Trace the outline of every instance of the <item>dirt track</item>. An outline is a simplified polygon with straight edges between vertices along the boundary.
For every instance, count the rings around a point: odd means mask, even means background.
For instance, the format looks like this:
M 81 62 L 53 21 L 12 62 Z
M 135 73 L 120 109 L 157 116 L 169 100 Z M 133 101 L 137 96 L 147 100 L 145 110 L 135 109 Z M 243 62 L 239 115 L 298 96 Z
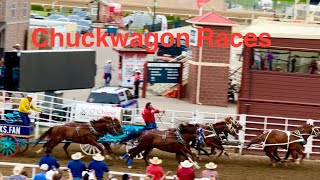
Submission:
M 319 161 L 304 161 L 304 164 L 300 166 L 293 164 L 286 167 L 282 165 L 279 165 L 275 168 L 270 165 L 268 159 L 264 157 L 240 156 L 236 154 L 231 154 L 231 159 L 229 160 L 224 156 L 214 162 L 218 164 L 218 171 L 220 175 L 220 180 L 293 180 L 315 180 L 320 176 L 319 165 Z M 138 173 L 144 173 L 146 167 L 143 160 L 134 160 L 133 165 L 133 169 L 127 169 L 125 165 L 125 160 L 105 160 L 112 171 L 116 171 Z M 18 154 L 14 157 L 10 158 L 1 158 L 1 161 L 26 163 L 33 164 L 37 164 L 38 161 L 42 154 L 36 154 L 34 150 L 38 150 L 40 146 L 36 146 L 33 150 L 31 146 L 24 154 Z M 154 150 L 150 156 L 155 155 L 164 160 L 163 168 L 167 171 L 171 171 L 176 174 L 177 164 L 174 154 L 165 153 Z M 59 161 L 62 166 L 66 166 L 69 160 L 64 153 L 62 149 L 62 144 L 54 150 L 53 156 L 59 159 Z M 204 164 L 214 159 L 211 156 L 210 158 L 203 156 L 201 162 L 200 161 L 201 170 L 197 170 L 197 176 L 199 176 L 200 171 L 204 168 Z M 2 167 L 0 169 L 4 175 L 8 175 L 11 173 L 12 167 Z M 79 145 L 73 144 L 69 150 L 71 154 L 80 150 Z M 87 164 L 91 159 L 89 156 L 83 159 Z M 124 151 L 124 148 L 118 151 L 120 156 Z

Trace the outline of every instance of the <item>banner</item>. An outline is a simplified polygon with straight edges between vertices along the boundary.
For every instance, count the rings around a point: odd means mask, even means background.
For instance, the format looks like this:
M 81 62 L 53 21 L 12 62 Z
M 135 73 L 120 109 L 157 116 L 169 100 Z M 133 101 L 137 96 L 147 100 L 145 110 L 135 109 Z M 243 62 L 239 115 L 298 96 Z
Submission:
M 199 9 L 206 3 L 210 1 L 211 0 L 196 0 L 197 2 L 197 4 Z
M 109 105 L 103 104 L 88 103 L 84 103 L 82 104 L 77 104 L 75 110 L 75 118 L 74 118 L 76 122 L 88 122 L 92 120 L 96 120 L 101 118 L 105 116 L 109 116 L 113 118 L 117 118 L 118 120 L 122 122 L 122 116 L 123 116 L 121 107 L 113 107 Z

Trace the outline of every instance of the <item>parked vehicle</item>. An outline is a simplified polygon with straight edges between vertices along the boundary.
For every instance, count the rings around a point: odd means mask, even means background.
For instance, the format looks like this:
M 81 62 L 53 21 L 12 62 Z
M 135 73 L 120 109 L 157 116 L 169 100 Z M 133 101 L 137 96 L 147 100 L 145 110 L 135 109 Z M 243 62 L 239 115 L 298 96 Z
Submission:
M 72 15 L 68 16 L 68 19 L 73 22 L 77 21 L 75 22 L 78 22 L 80 19 L 81 18 L 77 15 Z
M 78 20 L 77 32 L 78 32 L 82 34 L 84 34 L 88 32 L 92 32 L 92 28 L 93 29 L 91 25 L 93 23 L 89 20 L 80 20 L 79 22 Z
M 109 104 L 110 106 L 117 107 L 127 108 L 130 109 L 139 108 L 138 102 L 135 97 L 128 88 L 118 87 L 101 87 L 92 91 L 91 92 L 87 100 L 88 103 L 96 103 Z M 131 119 L 132 118 L 127 116 L 123 118 L 126 121 L 130 121 Z M 130 112 L 125 112 L 125 114 L 130 114 Z
M 65 18 L 65 16 L 56 14 L 52 14 L 45 19 L 50 20 L 56 20 L 60 18 Z
M 30 13 L 30 18 L 33 19 L 45 19 L 45 17 L 34 13 L 32 13 L 31 15 Z
M 69 22 L 71 21 L 67 18 L 60 18 L 58 19 L 57 20 L 57 21 L 68 22 Z

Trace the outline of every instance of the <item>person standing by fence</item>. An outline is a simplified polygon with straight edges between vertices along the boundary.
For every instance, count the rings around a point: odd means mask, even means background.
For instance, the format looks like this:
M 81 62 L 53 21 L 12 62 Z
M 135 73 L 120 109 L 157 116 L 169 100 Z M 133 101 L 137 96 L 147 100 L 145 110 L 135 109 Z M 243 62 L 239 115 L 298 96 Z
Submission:
M 153 129 L 157 129 L 157 126 L 155 120 L 155 115 L 153 114 L 157 113 L 164 112 L 166 111 L 161 111 L 157 109 L 154 108 L 151 104 L 151 102 L 148 102 L 145 107 L 144 111 L 142 112 L 142 116 L 146 124 L 146 127 L 149 128 Z
M 71 155 L 71 159 L 73 159 L 68 163 L 68 167 L 71 171 L 73 178 L 73 180 L 81 180 L 82 178 L 82 172 L 86 170 L 86 165 L 81 161 L 79 160 L 84 157 L 81 152 L 77 152 L 77 153 Z
M 105 63 L 104 72 L 105 86 L 109 86 L 110 82 L 112 78 L 112 71 L 115 69 L 113 69 L 111 64 L 111 60 L 108 60 L 106 64 Z
M 18 111 L 20 116 L 23 122 L 23 125 L 28 126 L 30 125 L 30 119 L 28 115 L 30 115 L 31 114 L 30 109 L 32 109 L 38 112 L 41 112 L 41 110 L 36 107 L 31 103 L 33 98 L 33 96 L 29 94 L 27 96 L 20 101 L 20 106 L 19 104 Z
M 136 70 L 134 76 L 134 94 L 136 98 L 139 98 L 139 90 L 140 80 L 141 76 L 140 78 L 141 72 L 140 70 Z

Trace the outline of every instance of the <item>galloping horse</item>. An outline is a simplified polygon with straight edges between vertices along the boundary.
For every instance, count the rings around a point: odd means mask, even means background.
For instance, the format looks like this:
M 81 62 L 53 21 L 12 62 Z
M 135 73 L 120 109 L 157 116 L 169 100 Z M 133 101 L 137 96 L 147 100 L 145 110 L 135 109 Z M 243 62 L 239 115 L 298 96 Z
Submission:
M 228 140 L 227 135 L 230 134 L 236 138 L 238 137 L 237 132 L 237 131 L 242 130 L 242 126 L 236 121 L 231 117 L 226 117 L 224 121 L 217 122 L 213 124 L 209 123 L 204 125 L 198 125 L 203 129 L 204 133 L 204 141 L 207 147 L 211 147 L 211 152 L 210 154 L 208 153 L 203 149 L 199 147 L 195 146 L 192 147 L 198 151 L 198 155 L 202 155 L 200 154 L 200 150 L 206 153 L 203 155 L 207 155 L 209 156 L 213 154 L 215 154 L 215 148 L 219 149 L 221 151 L 217 158 L 219 158 L 222 154 L 223 152 L 229 159 L 229 155 L 224 151 L 224 147 L 222 146 L 224 143 L 224 138 L 227 142 Z M 222 138 L 220 137 L 221 133 L 224 137 Z
M 182 161 L 181 157 L 194 161 L 195 158 L 190 149 L 190 142 L 197 138 L 198 125 L 189 124 L 185 125 L 184 124 L 180 124 L 179 128 L 171 128 L 165 131 L 157 130 L 156 129 L 152 130 L 145 131 L 141 133 L 137 134 L 138 140 L 138 145 L 135 147 L 129 150 L 130 151 L 121 158 L 128 158 L 127 164 L 129 169 L 131 168 L 131 164 L 134 157 L 143 151 L 143 158 L 148 166 L 147 156 L 150 152 L 154 148 L 167 152 L 174 153 L 176 154 L 176 159 L 180 162 Z M 200 167 L 195 163 L 194 163 L 196 167 Z M 190 155 L 191 159 L 187 157 Z M 134 137 L 130 138 L 133 139 Z
M 95 146 L 102 152 L 105 157 L 106 153 L 105 150 L 97 141 L 98 139 L 108 133 L 115 135 L 118 134 L 122 134 L 123 132 L 121 125 L 118 119 L 106 116 L 97 120 L 93 120 L 85 124 L 81 123 L 67 123 L 63 125 L 54 126 L 50 128 L 45 132 L 38 138 L 35 147 L 41 141 L 48 137 L 49 137 L 48 141 L 45 143 L 41 149 L 36 152 L 39 153 L 44 149 L 47 148 L 47 150 L 51 150 L 60 143 L 64 140 L 71 141 L 66 143 L 64 149 L 68 157 L 67 147 L 72 143 L 89 144 Z
M 256 144 L 262 142 L 263 142 L 265 154 L 269 157 L 272 164 L 275 168 L 277 162 L 281 161 L 281 159 L 278 155 L 277 148 L 280 147 L 283 149 L 287 149 L 287 154 L 285 160 L 289 157 L 290 153 L 292 156 L 292 160 L 294 163 L 297 158 L 297 153 L 301 154 L 302 156 L 299 163 L 303 163 L 302 162 L 306 155 L 303 152 L 303 146 L 307 140 L 310 135 L 314 135 L 315 137 L 319 137 L 320 131 L 316 128 L 309 124 L 304 124 L 306 125 L 299 126 L 296 130 L 291 132 L 279 130 L 275 129 L 269 130 L 253 138 L 249 144 L 248 143 L 247 150 L 252 144 Z

